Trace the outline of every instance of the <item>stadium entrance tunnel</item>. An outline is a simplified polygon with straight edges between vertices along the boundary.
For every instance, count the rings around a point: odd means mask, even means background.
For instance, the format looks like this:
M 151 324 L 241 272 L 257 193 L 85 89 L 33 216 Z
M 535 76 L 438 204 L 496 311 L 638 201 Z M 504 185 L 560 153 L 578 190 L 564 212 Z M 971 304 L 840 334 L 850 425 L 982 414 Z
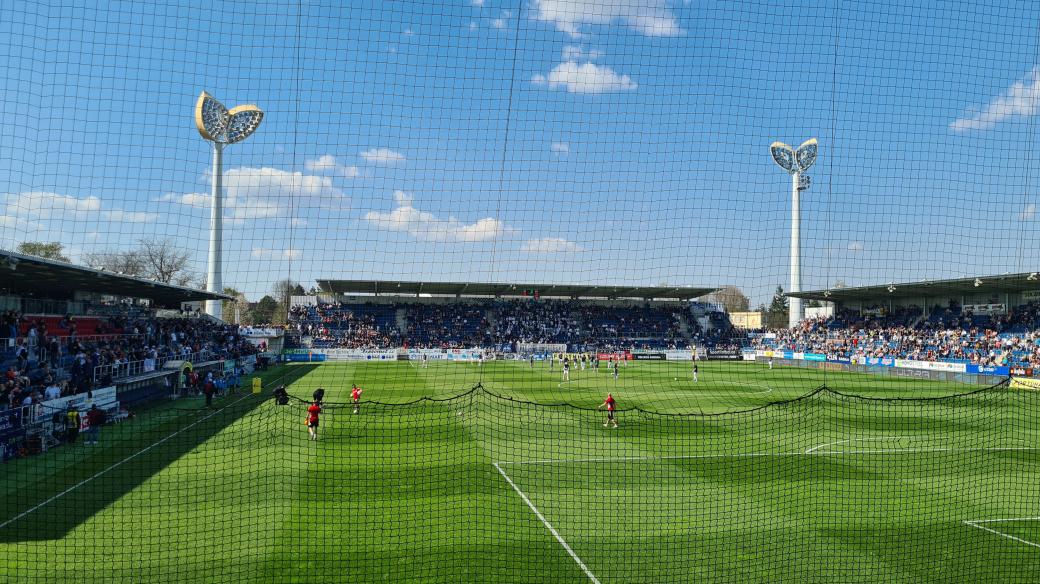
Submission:
M 205 478 L 212 470 L 207 468 L 213 460 L 207 454 L 214 446 L 210 441 L 231 426 L 249 416 L 269 398 L 269 389 L 279 383 L 288 384 L 306 375 L 316 364 L 269 371 L 258 376 L 264 380 L 265 393 L 255 396 L 247 386 L 242 393 L 216 400 L 210 408 L 202 407 L 202 399 L 185 398 L 176 402 L 160 404 L 135 413 L 132 419 L 102 427 L 97 445 L 85 445 L 82 434 L 74 445 L 64 444 L 42 455 L 18 460 L 8 464 L 0 485 L 0 544 L 60 539 L 102 510 L 127 497 L 153 480 L 160 481 L 150 490 L 158 497 L 153 504 L 161 505 L 171 497 L 190 497 L 206 500 L 208 487 Z M 188 454 L 195 454 L 195 461 L 178 471 L 191 483 L 191 489 L 173 490 L 172 483 L 156 478 Z M 133 502 L 124 521 L 134 522 L 138 511 L 146 511 Z M 219 448 L 233 447 L 218 439 Z

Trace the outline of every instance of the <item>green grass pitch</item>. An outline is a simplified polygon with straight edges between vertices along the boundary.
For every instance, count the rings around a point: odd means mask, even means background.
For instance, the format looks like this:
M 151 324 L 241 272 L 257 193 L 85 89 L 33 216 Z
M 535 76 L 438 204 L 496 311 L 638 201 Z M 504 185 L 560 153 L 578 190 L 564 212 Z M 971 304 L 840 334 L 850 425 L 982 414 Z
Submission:
M 1040 562 L 1040 395 L 1001 387 L 960 396 L 976 387 L 901 378 L 766 366 L 760 363 L 700 362 L 699 382 L 693 383 L 689 363 L 631 362 L 615 381 L 609 370 L 574 370 L 568 383 L 546 364 L 506 361 L 483 364 L 405 362 L 289 365 L 264 374 L 266 388 L 283 381 L 297 398 L 306 399 L 318 386 L 328 389 L 318 442 L 307 440 L 302 400 L 285 407 L 251 395 L 225 397 L 206 410 L 197 397 L 152 406 L 131 420 L 104 428 L 100 446 L 74 445 L 0 466 L 0 582 L 602 582 L 1037 582 Z M 619 401 L 619 429 L 604 428 L 605 414 L 595 409 L 610 390 Z M 347 404 L 351 382 L 366 390 L 359 415 Z

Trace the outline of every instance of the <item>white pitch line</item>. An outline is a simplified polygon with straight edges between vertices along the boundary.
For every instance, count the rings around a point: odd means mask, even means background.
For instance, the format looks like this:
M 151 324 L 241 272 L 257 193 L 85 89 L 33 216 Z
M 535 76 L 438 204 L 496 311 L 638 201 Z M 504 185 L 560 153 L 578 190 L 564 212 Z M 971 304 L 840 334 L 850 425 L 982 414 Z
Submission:
M 1017 518 L 1004 518 L 994 519 L 972 520 L 965 520 L 966 523 L 983 523 L 1006 522 L 1031 521 L 1040 521 L 1040 517 L 1019 517 Z
M 950 448 L 917 448 L 837 451 L 815 450 L 811 452 L 801 451 L 781 452 L 744 453 L 654 456 L 610 457 L 599 457 L 564 459 L 544 459 L 513 461 L 500 461 L 493 464 L 497 465 L 550 464 L 614 462 L 631 462 L 665 460 L 685 460 L 708 459 L 772 457 L 817 456 L 869 455 L 888 454 L 995 452 L 1012 451 L 1036 451 L 1040 448 L 1028 447 L 994 447 L 992 448 L 958 449 Z
M 827 447 L 849 442 L 875 441 L 890 440 L 898 440 L 900 437 L 869 437 L 865 438 L 856 438 L 840 440 L 833 442 L 818 445 L 810 448 L 805 451 L 805 454 L 809 454 L 823 449 Z M 835 451 L 827 451 L 831 453 Z
M 111 470 L 129 461 L 176 436 L 178 434 L 208 419 L 249 396 L 251 394 L 246 394 L 233 402 L 188 425 L 135 453 L 113 464 L 72 486 L 12 518 L 0 524 L 1 529 L 41 508 L 99 477 Z
M 569 545 L 566 541 L 530 500 L 527 496 L 514 482 L 504 470 L 500 467 L 498 463 L 493 463 L 498 472 L 504 477 L 507 482 L 541 521 L 555 538 L 584 572 L 591 582 L 595 584 L 602 584 Z
M 1005 520 L 985 520 L 973 521 L 965 520 L 962 522 L 968 525 L 997 535 L 1009 539 L 1034 547 L 1040 548 L 1040 544 L 1033 542 L 1005 533 L 996 530 L 979 524 L 981 522 L 1004 521 L 1015 521 L 1011 519 Z M 1040 519 L 1040 518 L 1023 518 L 1019 520 L 1034 519 Z

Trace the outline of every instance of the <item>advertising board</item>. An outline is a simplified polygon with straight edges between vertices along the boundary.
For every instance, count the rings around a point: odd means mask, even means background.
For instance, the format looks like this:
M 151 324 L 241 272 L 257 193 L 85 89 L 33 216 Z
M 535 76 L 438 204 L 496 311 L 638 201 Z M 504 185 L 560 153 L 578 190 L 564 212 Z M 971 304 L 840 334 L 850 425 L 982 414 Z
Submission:
M 909 369 L 919 369 L 931 371 L 940 371 L 960 373 L 965 373 L 967 368 L 965 363 L 936 362 L 899 359 L 895 359 L 895 367 Z
M 706 357 L 709 360 L 743 360 L 743 354 L 741 350 L 737 349 L 708 349 Z
M 633 352 L 630 357 L 634 360 L 666 360 L 666 355 L 662 352 Z

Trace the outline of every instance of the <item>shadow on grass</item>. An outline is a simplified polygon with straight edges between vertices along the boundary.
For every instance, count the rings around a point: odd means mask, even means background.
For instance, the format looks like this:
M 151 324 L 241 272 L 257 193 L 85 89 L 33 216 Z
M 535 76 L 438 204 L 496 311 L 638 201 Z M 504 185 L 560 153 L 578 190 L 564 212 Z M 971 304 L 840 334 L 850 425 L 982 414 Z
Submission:
M 20 460 L 0 467 L 4 471 L 0 478 L 0 544 L 59 539 L 100 511 L 135 489 L 167 467 L 252 411 L 269 398 L 271 389 L 277 384 L 288 384 L 306 375 L 319 365 L 295 365 L 275 369 L 261 375 L 265 389 L 261 395 L 230 396 L 217 401 L 209 408 L 204 407 L 202 400 L 190 398 L 144 410 L 133 419 L 103 428 L 99 445 L 85 445 L 82 435 L 78 444 L 58 447 L 43 455 Z M 200 484 L 198 496 L 205 496 L 205 485 Z M 141 509 L 145 517 L 155 509 Z M 125 517 L 127 523 L 135 522 L 135 517 Z M 163 501 L 153 501 L 150 505 L 161 506 Z

